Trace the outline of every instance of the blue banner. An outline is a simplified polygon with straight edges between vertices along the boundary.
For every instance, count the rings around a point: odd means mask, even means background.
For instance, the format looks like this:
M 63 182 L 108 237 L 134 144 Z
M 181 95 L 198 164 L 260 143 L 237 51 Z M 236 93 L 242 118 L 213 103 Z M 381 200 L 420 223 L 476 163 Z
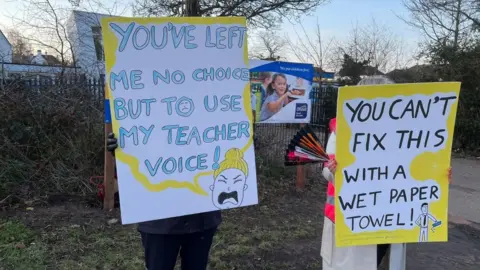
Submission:
M 104 108 L 104 121 L 106 124 L 110 124 L 112 120 L 111 117 L 110 104 L 109 99 L 105 99 Z
M 250 72 L 263 72 L 268 71 L 266 72 L 282 73 L 302 78 L 309 81 L 313 80 L 314 73 L 314 69 L 312 64 L 295 63 L 276 61 L 278 62 L 270 62 L 270 63 L 250 68 Z
M 265 123 L 310 123 L 311 113 L 311 104 L 310 95 L 314 73 L 314 68 L 312 64 L 295 63 L 275 61 L 254 60 L 250 60 L 252 100 L 256 100 L 252 107 L 255 117 L 256 122 Z

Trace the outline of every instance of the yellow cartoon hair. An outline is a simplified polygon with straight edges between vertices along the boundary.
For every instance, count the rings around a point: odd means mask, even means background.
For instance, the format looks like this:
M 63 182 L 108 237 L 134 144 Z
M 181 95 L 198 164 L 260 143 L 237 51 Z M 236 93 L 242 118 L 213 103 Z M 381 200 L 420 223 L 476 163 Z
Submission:
M 243 159 L 243 153 L 240 149 L 236 148 L 232 148 L 227 151 L 225 155 L 225 159 L 221 162 L 216 170 L 214 170 L 214 178 L 218 178 L 216 177 L 222 172 L 227 169 L 237 169 L 241 171 L 246 175 L 244 176 L 248 176 L 248 166 L 247 162 Z

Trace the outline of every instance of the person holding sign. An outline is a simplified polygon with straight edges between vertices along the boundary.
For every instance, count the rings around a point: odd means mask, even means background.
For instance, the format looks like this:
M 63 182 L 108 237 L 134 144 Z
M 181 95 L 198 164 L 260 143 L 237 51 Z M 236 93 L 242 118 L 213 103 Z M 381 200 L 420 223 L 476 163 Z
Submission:
M 118 177 L 122 224 L 138 224 L 144 250 L 146 267 L 150 270 L 173 270 L 179 253 L 183 270 L 201 270 L 206 269 L 213 237 L 222 220 L 220 210 L 249 206 L 258 204 L 257 179 L 252 131 L 252 112 L 249 93 L 250 70 L 248 61 L 246 17 L 175 18 L 171 17 L 145 18 L 108 17 L 101 20 L 102 34 L 105 41 L 106 99 L 110 107 L 112 129 L 118 137 L 110 135 L 108 149 L 115 154 Z
M 337 165 L 335 157 L 336 149 L 336 120 L 335 118 L 330 121 L 330 135 L 327 143 L 326 150 L 331 160 L 325 164 L 323 171 L 323 175 L 328 182 L 327 195 L 327 201 L 325 207 L 325 215 L 322 239 L 321 255 L 323 262 L 323 270 L 354 269 L 371 270 L 379 268 L 378 267 L 389 250 L 389 269 L 404 270 L 406 263 L 406 244 L 390 244 L 357 246 L 343 247 L 336 247 L 335 240 L 335 194 L 334 177 Z M 393 84 L 394 82 L 383 76 L 371 76 L 361 80 L 357 85 L 370 85 Z M 420 216 L 417 221 L 417 225 L 422 228 L 424 233 L 419 237 L 427 238 L 428 222 L 421 223 L 422 219 Z M 424 205 L 422 210 L 425 221 L 429 218 L 433 220 L 428 214 L 428 209 Z M 449 183 L 451 178 L 451 169 L 448 170 Z M 439 226 L 437 221 L 433 226 Z
M 138 224 L 138 230 L 140 233 L 144 250 L 145 260 L 145 266 L 147 270 L 174 270 L 179 252 L 181 258 L 182 270 L 205 270 L 207 266 L 209 254 L 213 238 L 222 220 L 220 211 L 213 211 L 204 213 L 144 222 Z M 114 154 L 115 150 L 118 146 L 116 136 L 112 133 L 108 135 L 107 144 L 107 150 Z M 220 162 L 220 167 L 224 169 L 235 167 L 231 160 Z M 223 165 L 224 162 L 229 163 Z

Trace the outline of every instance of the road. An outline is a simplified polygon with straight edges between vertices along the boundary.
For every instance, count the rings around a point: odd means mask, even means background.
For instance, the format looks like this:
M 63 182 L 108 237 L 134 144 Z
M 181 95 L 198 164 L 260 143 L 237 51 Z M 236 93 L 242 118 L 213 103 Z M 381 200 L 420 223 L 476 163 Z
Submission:
M 452 159 L 452 165 L 453 175 L 450 187 L 449 202 L 449 241 L 445 243 L 409 244 L 407 250 L 408 257 L 407 264 L 407 270 L 436 270 L 440 269 L 451 270 L 476 270 L 480 269 L 480 160 L 464 159 Z
M 480 223 L 480 160 L 455 159 L 452 161 L 453 173 L 452 182 L 450 186 L 449 212 L 452 217 L 451 221 L 459 223 L 464 219 L 468 222 Z

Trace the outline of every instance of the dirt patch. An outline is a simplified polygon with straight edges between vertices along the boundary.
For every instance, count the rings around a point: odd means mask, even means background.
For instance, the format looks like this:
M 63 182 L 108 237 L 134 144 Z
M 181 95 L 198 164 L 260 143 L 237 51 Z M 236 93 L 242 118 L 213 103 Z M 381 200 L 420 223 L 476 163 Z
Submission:
M 114 220 L 119 220 L 119 210 L 106 213 L 99 209 L 90 207 L 85 201 L 63 200 L 54 205 L 47 206 L 43 204 L 30 206 L 26 206 L 7 212 L 0 212 L 0 270 L 73 269 L 116 269 L 120 270 L 143 269 L 143 257 L 139 234 L 134 226 L 123 226 Z M 260 205 L 232 210 L 224 212 L 224 221 L 214 239 L 209 268 L 213 270 L 274 269 L 302 270 L 309 269 L 321 269 L 320 246 L 323 217 L 322 211 L 325 199 L 325 185 L 319 180 L 310 180 L 305 192 L 296 192 L 294 186 L 294 176 L 291 172 L 280 169 L 271 172 L 269 176 L 259 179 L 259 187 Z M 455 223 L 449 223 L 449 243 L 409 244 L 407 250 L 408 255 L 407 270 L 449 269 L 476 270 L 480 264 L 480 233 L 478 225 L 472 222 L 466 223 L 457 218 L 451 218 Z
M 54 205 L 39 204 L 22 207 L 0 214 L 0 240 L 0 269 L 143 269 L 143 256 L 139 236 L 134 226 L 123 226 L 118 223 L 110 224 L 114 219 L 120 219 L 118 210 L 106 213 L 98 208 L 93 208 L 83 200 L 73 199 L 56 201 Z M 310 180 L 305 192 L 294 192 L 294 178 L 290 171 L 280 169 L 271 173 L 268 177 L 260 179 L 259 193 L 261 205 L 232 210 L 224 212 L 224 221 L 215 237 L 211 254 L 210 269 L 319 269 L 321 263 L 319 260 L 320 234 L 322 226 L 321 210 L 324 203 L 324 185 L 318 180 Z

